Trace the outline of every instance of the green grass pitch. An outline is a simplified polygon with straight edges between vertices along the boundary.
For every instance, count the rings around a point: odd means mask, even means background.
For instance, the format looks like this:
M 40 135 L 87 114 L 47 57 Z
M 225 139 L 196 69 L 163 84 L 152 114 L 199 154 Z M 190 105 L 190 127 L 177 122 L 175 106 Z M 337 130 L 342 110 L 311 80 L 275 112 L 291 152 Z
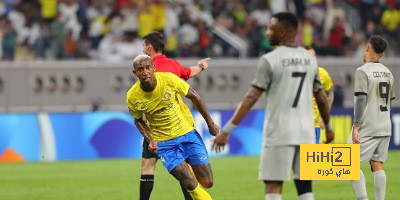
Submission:
M 96 161 L 45 162 L 39 163 L 0 163 L 0 199 L 9 200 L 69 200 L 73 199 L 82 200 L 118 200 L 139 199 L 140 160 L 102 160 Z M 222 157 L 211 159 L 215 180 L 213 188 L 207 190 L 215 200 L 259 200 L 264 199 L 264 184 L 257 180 L 259 157 Z M 159 161 L 156 171 L 155 184 L 151 199 L 156 200 L 172 200 L 183 199 L 178 182 L 169 174 Z M 355 199 L 350 181 L 314 181 L 313 186 L 315 198 L 324 200 Z M 387 177 L 387 185 L 386 200 L 400 199 L 400 151 L 390 151 L 388 161 L 384 164 Z M 373 175 L 367 163 L 362 163 L 362 168 L 366 177 L 369 199 L 374 200 Z M 294 182 L 284 182 L 283 199 L 297 199 Z

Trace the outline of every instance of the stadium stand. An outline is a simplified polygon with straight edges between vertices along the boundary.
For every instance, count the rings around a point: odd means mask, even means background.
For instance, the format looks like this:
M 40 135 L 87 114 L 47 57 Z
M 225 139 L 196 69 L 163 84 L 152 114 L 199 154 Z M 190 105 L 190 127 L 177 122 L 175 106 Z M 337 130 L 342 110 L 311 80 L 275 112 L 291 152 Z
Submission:
M 95 110 L 126 111 L 125 96 L 128 89 L 132 86 L 136 79 L 131 72 L 133 64 L 129 61 L 111 63 L 96 61 L 42 61 L 22 62 L 18 61 L 12 63 L 4 62 L 0 63 L 0 113 L 15 112 L 83 112 Z M 189 80 L 190 85 L 198 91 L 210 109 L 234 109 L 239 102 L 241 96 L 245 94 L 253 78 L 258 63 L 257 59 L 232 59 L 215 59 L 210 61 L 211 66 L 203 75 Z M 333 107 L 353 107 L 354 88 L 354 71 L 363 64 L 362 59 L 344 58 L 318 58 L 318 62 L 329 72 L 334 81 L 335 97 Z M 393 74 L 400 74 L 400 59 L 390 58 L 385 58 L 381 61 L 389 66 Z M 178 59 L 184 65 L 189 65 L 198 61 L 191 59 Z M 400 106 L 400 101 L 396 98 L 393 102 L 393 106 Z M 255 107 L 261 109 L 261 100 Z M 397 85 L 399 85 L 399 79 L 395 79 Z
M 312 0 L 298 1 L 276 0 L 252 0 L 248 1 L 240 0 L 216 0 L 212 1 L 190 0 L 185 1 L 181 0 L 103 0 L 99 1 L 89 0 L 49 0 L 43 1 L 35 0 L 0 1 L 0 22 L 3 60 L 93 59 L 119 61 L 133 58 L 141 52 L 141 37 L 148 32 L 155 30 L 163 31 L 167 39 L 166 54 L 171 57 L 234 57 L 241 56 L 256 57 L 271 50 L 271 48 L 265 35 L 265 27 L 272 13 L 288 10 L 295 13 L 301 21 L 297 41 L 299 45 L 313 46 L 321 56 L 355 56 L 361 53 L 360 45 L 372 34 L 384 35 L 391 44 L 388 55 L 399 55 L 399 15 L 398 2 L 393 0 L 368 1 L 340 0 Z M 245 41 L 246 45 L 234 43 L 236 41 Z M 246 50 L 242 49 L 247 46 Z

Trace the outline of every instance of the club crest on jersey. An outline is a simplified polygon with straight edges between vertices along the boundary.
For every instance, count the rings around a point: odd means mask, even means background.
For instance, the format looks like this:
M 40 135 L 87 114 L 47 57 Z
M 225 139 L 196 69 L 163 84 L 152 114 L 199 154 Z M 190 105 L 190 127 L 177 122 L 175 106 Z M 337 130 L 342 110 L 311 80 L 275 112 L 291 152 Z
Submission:
M 164 92 L 164 100 L 169 100 L 171 95 L 170 94 L 169 92 Z

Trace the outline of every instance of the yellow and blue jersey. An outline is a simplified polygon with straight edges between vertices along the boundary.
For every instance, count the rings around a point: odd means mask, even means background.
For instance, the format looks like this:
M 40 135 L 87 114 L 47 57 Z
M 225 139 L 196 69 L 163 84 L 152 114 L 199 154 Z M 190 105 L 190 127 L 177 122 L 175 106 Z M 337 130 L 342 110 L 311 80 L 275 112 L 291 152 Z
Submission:
M 149 123 L 150 133 L 154 140 L 158 142 L 172 139 L 183 135 L 195 129 L 195 125 L 194 120 L 187 106 L 183 102 L 180 96 L 186 96 L 189 90 L 190 85 L 172 73 L 156 72 L 155 75 L 157 80 L 157 84 L 154 90 L 150 92 L 145 92 L 140 87 L 140 81 L 136 82 L 127 93 L 127 105 L 132 116 L 137 119 L 142 118 L 142 114 L 144 113 Z
M 328 73 L 324 68 L 320 67 L 318 67 L 318 71 L 323 88 L 324 91 L 327 92 L 332 88 L 333 84 L 332 80 Z M 321 118 L 316 101 L 315 97 L 313 95 L 312 100 L 313 112 L 315 127 L 318 128 L 320 127 L 320 118 Z

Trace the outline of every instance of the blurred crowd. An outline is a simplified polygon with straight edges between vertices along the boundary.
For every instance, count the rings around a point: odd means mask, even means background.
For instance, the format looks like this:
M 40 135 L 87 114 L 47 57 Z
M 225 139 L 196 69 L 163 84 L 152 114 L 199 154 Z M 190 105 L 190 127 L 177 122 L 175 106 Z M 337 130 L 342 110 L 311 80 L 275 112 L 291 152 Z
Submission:
M 11 0 L 0 0 L 0 20 L 1 56 L 3 60 L 84 59 L 93 59 L 115 61 L 131 59 L 142 52 L 142 37 L 152 31 L 160 31 L 164 33 L 167 41 L 164 52 L 170 57 L 235 57 L 239 55 L 238 51 L 222 38 L 213 33 L 214 26 L 207 26 L 206 22 L 194 15 L 189 8 L 193 6 L 201 10 L 206 16 L 235 34 L 248 44 L 247 57 L 256 57 L 272 49 L 265 35 L 266 27 L 272 14 L 283 11 L 290 11 L 296 14 L 300 20 L 297 44 L 311 46 L 322 56 L 347 56 L 358 55 L 362 50 L 362 44 L 370 35 L 377 34 L 384 36 L 389 42 L 390 46 L 388 54 L 394 56 L 400 54 L 400 33 L 399 29 L 400 21 L 400 0 L 394 0 L 168 0 Z

